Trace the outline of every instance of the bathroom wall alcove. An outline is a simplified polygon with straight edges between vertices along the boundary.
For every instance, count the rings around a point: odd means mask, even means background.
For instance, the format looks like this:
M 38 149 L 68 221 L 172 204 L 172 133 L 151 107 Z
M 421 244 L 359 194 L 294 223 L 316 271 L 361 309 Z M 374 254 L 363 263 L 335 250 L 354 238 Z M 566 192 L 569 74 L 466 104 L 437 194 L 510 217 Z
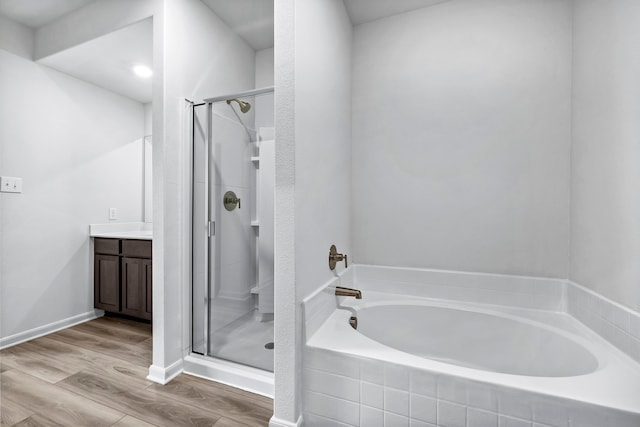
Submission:
M 302 300 L 337 277 L 326 268 L 327 249 L 333 243 L 355 263 L 553 278 L 574 282 L 622 307 L 620 313 L 640 312 L 639 272 L 634 261 L 640 254 L 640 245 L 634 225 L 640 212 L 637 193 L 630 189 L 640 168 L 634 143 L 640 135 L 632 117 L 637 117 L 639 4 L 623 0 L 609 2 L 462 0 L 381 3 L 350 0 L 296 2 L 285 0 L 276 2 L 276 124 L 278 145 L 276 151 L 276 254 L 291 253 L 276 263 L 276 341 L 288 344 L 276 349 L 274 427 L 301 423 L 302 398 L 298 392 L 305 362 L 300 350 L 306 337 L 300 329 Z M 627 338 L 634 327 L 623 314 L 619 323 L 604 322 Z

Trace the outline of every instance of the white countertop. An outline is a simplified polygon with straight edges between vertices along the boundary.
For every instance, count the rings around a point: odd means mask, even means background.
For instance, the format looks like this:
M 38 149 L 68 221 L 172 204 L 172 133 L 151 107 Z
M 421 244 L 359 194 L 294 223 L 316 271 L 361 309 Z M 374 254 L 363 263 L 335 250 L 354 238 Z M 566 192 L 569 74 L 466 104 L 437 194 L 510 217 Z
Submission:
M 131 223 L 117 223 L 98 224 L 90 224 L 89 237 L 113 238 L 136 239 L 141 240 L 152 240 L 153 236 L 152 223 L 137 222 Z

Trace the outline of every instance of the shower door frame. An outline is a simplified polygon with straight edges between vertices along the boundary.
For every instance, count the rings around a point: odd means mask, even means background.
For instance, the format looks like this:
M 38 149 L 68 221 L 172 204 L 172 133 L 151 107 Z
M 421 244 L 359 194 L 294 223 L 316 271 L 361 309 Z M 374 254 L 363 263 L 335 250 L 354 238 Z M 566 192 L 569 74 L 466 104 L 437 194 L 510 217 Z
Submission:
M 211 254 L 215 249 L 215 242 L 211 239 L 215 238 L 215 220 L 212 221 L 212 215 L 208 190 L 204 192 L 207 222 L 196 225 L 195 216 L 196 203 L 195 186 L 195 108 L 206 105 L 207 122 L 206 131 L 206 145 L 204 150 L 205 162 L 204 177 L 208 187 L 210 180 L 210 156 L 213 140 L 213 104 L 219 102 L 234 98 L 242 98 L 261 95 L 275 92 L 274 86 L 261 88 L 235 93 L 207 98 L 200 103 L 192 105 L 192 178 L 192 219 L 191 223 L 192 235 L 191 243 L 192 267 L 192 272 L 198 271 L 196 265 L 195 232 L 203 232 L 198 227 L 205 226 L 207 235 L 203 256 L 207 261 L 203 267 L 205 272 L 204 277 L 204 283 L 196 284 L 196 276 L 192 273 L 191 278 L 191 305 L 190 316 L 191 320 L 190 349 L 191 354 L 203 357 L 207 359 L 234 365 L 250 371 L 254 370 L 273 375 L 271 372 L 225 359 L 221 359 L 209 354 L 210 339 L 209 334 L 210 308 L 210 291 L 212 283 L 212 271 L 216 271 L 216 265 L 211 266 L 212 259 Z M 194 336 L 196 312 L 196 306 L 204 302 L 204 312 L 198 316 L 198 320 L 204 321 L 203 335 L 203 345 L 204 351 L 194 351 Z M 203 286 L 202 296 L 204 301 L 196 303 L 194 293 L 195 286 Z

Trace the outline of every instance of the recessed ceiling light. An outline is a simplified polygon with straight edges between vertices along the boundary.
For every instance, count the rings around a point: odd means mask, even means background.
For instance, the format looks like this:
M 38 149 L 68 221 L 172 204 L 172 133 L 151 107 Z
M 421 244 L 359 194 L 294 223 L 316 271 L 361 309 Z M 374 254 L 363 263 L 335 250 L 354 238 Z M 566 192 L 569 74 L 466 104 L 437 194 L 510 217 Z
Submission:
M 151 77 L 153 73 L 151 69 L 148 67 L 144 65 L 137 65 L 133 67 L 133 69 L 134 73 L 140 77 L 146 78 Z

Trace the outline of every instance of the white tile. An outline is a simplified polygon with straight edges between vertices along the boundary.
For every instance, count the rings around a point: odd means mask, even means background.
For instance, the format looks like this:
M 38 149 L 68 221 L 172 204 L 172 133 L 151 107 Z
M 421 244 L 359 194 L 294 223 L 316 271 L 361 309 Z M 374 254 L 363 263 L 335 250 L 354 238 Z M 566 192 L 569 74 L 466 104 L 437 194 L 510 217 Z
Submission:
M 618 307 L 613 306 L 613 324 L 624 332 L 629 333 L 630 316 L 628 312 Z
M 466 406 L 461 405 L 440 400 L 438 400 L 437 416 L 438 420 L 437 424 L 441 427 L 466 427 Z
M 360 408 L 360 426 L 372 426 L 370 427 L 380 426 L 380 427 L 384 425 L 384 412 L 381 410 L 362 405 Z
M 504 389 L 506 390 L 500 390 L 498 398 L 499 413 L 512 417 L 522 419 L 532 419 L 532 404 L 530 396 L 515 390 Z
M 438 377 L 437 392 L 438 399 L 441 399 L 466 405 L 467 403 L 467 381 L 462 379 L 445 376 Z
M 412 371 L 410 378 L 410 389 L 411 393 L 419 394 L 424 396 L 437 397 L 437 379 L 436 375 L 427 372 L 417 371 Z
M 419 420 L 411 419 L 410 420 L 410 427 L 437 427 L 436 424 L 427 423 Z
M 473 382 L 469 382 L 467 389 L 467 402 L 468 406 L 485 410 L 491 412 L 497 412 L 498 410 L 497 396 L 495 390 L 486 384 Z
M 360 377 L 362 381 L 366 381 L 372 383 L 383 385 L 384 383 L 384 368 L 382 363 L 376 361 L 366 360 L 362 360 L 360 364 Z
M 499 426 L 502 427 L 532 427 L 532 423 L 530 421 L 526 421 L 501 415 L 499 418 Z
M 384 392 L 384 410 L 392 412 L 399 415 L 408 416 L 409 414 L 409 394 L 407 391 L 399 390 L 393 388 L 385 387 Z
M 607 302 L 601 300 L 601 317 L 608 322 L 613 324 L 614 309 L 615 307 Z
M 316 370 L 306 369 L 304 371 L 305 389 L 311 391 L 320 393 L 356 402 L 360 401 L 360 382 L 354 379 Z
M 630 354 L 632 358 L 633 358 L 640 363 L 640 340 L 638 340 L 632 337 L 631 339 L 630 337 Z
M 550 398 L 537 398 L 534 403 L 533 408 L 533 421 L 554 427 L 567 427 L 569 417 L 567 405 L 556 399 Z
M 389 412 L 384 411 L 384 427 L 409 427 L 409 418 L 404 416 L 399 415 Z
M 472 408 L 467 408 L 467 427 L 498 427 L 498 416 L 496 413 L 484 411 Z
M 433 398 L 428 397 L 415 394 L 411 394 L 410 401 L 410 418 L 432 423 L 437 423 L 437 400 Z
M 343 376 L 356 379 L 359 379 L 360 370 L 359 363 L 356 359 L 345 357 L 329 351 L 313 349 L 305 351 L 304 356 L 305 356 L 304 363 L 305 367 L 310 368 Z
M 351 425 L 343 423 L 311 413 L 306 413 L 303 415 L 305 427 L 352 427 Z
M 384 387 L 380 385 L 365 382 L 361 382 L 361 404 L 365 405 L 382 410 L 384 407 Z
M 328 418 L 348 424 L 353 425 L 358 425 L 359 421 L 360 411 L 359 405 L 356 403 L 312 392 L 306 391 L 304 397 L 304 402 L 306 411 L 323 417 Z
M 402 390 L 409 390 L 409 373 L 407 368 L 401 366 L 391 365 L 385 365 L 384 370 L 384 382 L 385 386 L 394 388 Z
M 637 339 L 640 339 L 640 316 L 637 316 L 633 315 L 635 316 L 630 316 L 630 334 Z

